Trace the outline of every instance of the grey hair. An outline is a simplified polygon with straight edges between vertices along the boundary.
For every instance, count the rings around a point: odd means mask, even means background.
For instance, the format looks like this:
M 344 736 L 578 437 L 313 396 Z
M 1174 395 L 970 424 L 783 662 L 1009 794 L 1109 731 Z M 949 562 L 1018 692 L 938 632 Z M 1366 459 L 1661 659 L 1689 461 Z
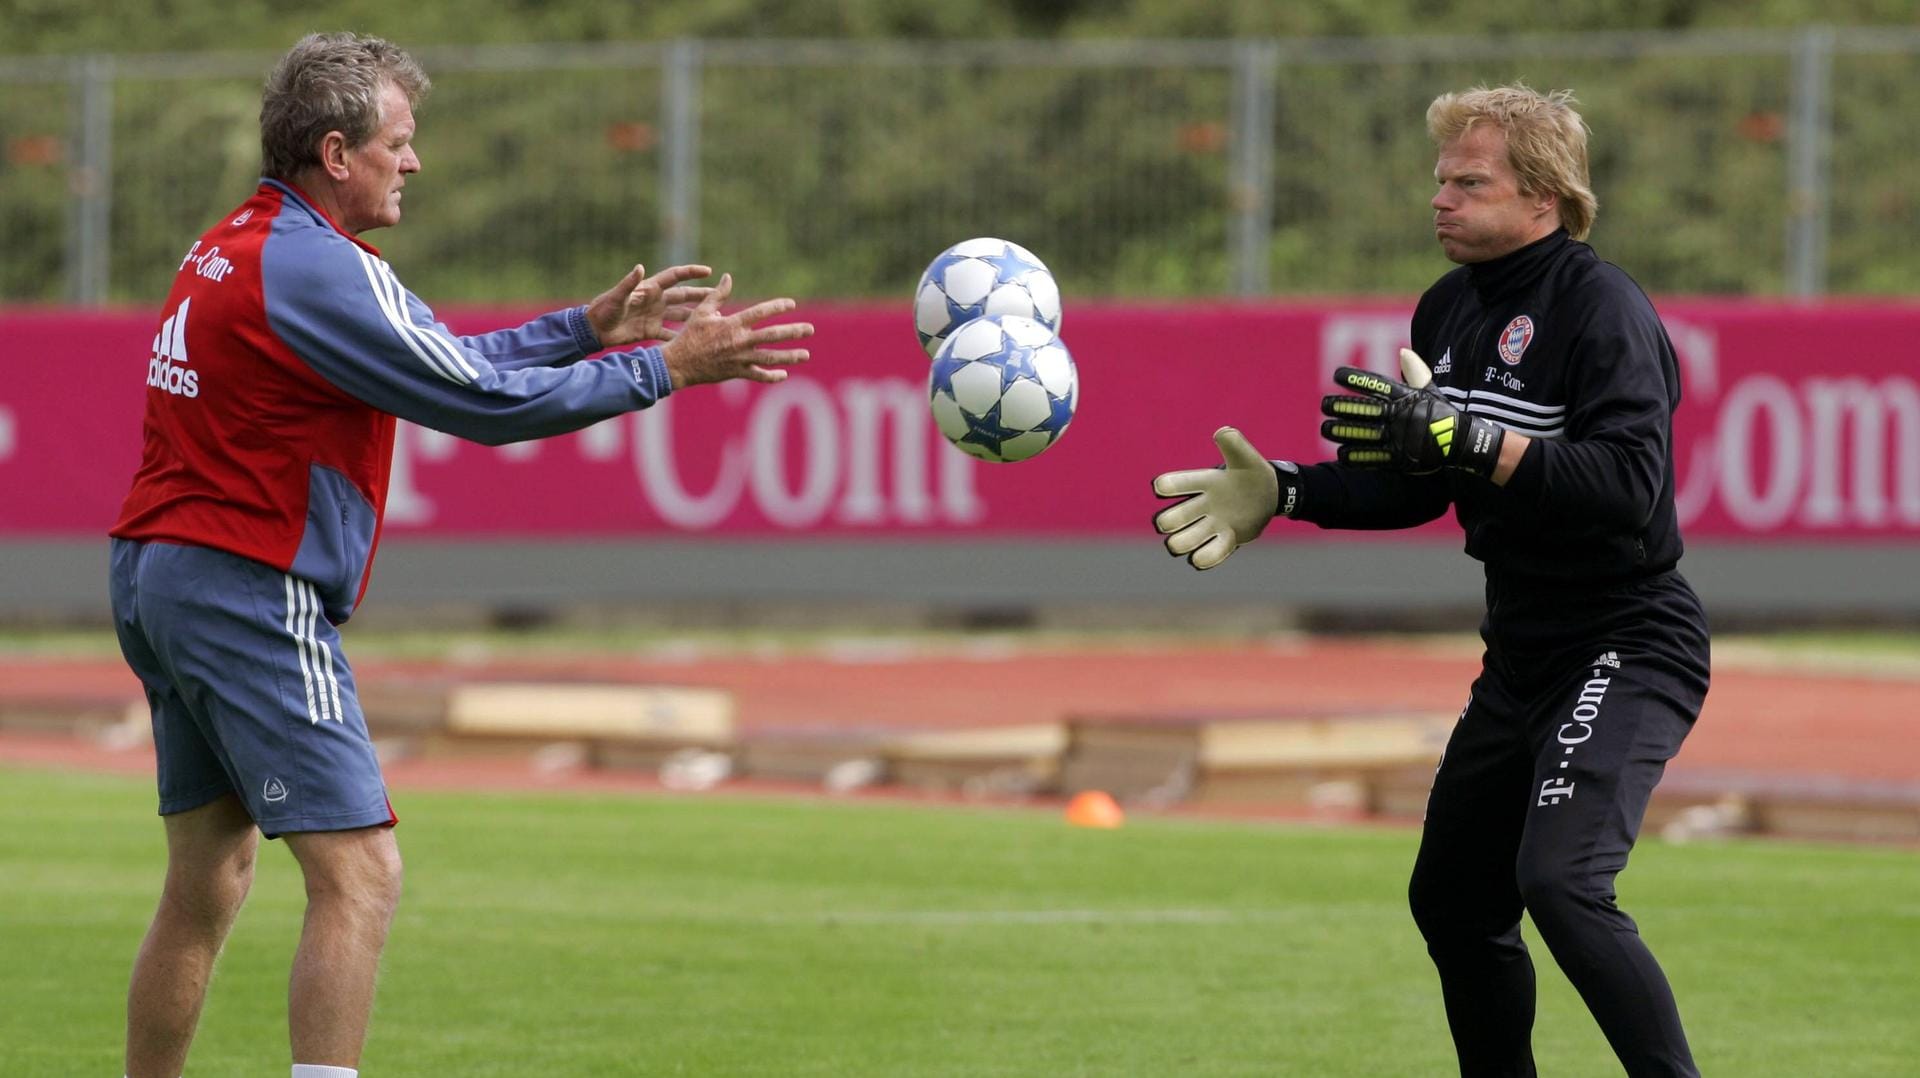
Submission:
M 350 147 L 364 146 L 377 132 L 380 122 L 380 98 L 387 82 L 398 86 L 407 96 L 410 106 L 416 106 L 432 85 L 420 65 L 404 50 L 378 37 L 339 32 L 309 34 L 294 45 L 274 66 L 263 91 L 260 118 L 263 175 L 286 180 L 319 160 L 319 143 L 328 132 L 341 131 Z

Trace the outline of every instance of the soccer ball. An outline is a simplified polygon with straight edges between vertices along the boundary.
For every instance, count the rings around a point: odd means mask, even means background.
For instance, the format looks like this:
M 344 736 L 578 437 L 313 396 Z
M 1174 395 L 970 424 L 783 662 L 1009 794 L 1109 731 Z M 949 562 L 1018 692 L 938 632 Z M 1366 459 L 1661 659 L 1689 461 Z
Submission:
M 1016 462 L 1034 457 L 1060 439 L 1074 415 L 1078 397 L 1076 368 L 1066 347 L 1048 327 L 1032 319 L 1016 315 L 991 315 L 966 323 L 947 338 L 934 357 L 930 379 L 931 406 L 937 427 L 947 439 L 967 454 L 990 462 Z
M 1057 334 L 1062 316 L 1059 288 L 1048 268 L 1025 247 L 997 238 L 975 238 L 956 244 L 934 259 L 920 279 L 915 296 L 915 321 L 920 342 L 930 357 L 935 354 L 949 335 L 964 324 L 987 315 L 1011 314 L 1031 318 Z

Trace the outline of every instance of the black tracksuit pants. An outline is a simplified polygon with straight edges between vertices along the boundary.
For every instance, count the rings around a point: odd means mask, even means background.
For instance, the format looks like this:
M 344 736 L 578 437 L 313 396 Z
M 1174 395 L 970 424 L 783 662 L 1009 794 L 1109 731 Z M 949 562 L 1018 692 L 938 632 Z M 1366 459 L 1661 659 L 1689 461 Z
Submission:
M 1410 888 L 1412 912 L 1440 974 L 1445 1006 L 1464 1077 L 1535 1075 L 1530 1042 L 1535 1003 L 1534 972 L 1519 929 L 1523 909 L 1531 915 L 1541 939 L 1588 1006 L 1630 1075 L 1697 1075 L 1668 982 L 1628 916 L 1615 903 L 1614 876 L 1625 866 L 1652 790 L 1698 715 L 1709 683 L 1709 644 L 1704 612 L 1685 579 L 1672 572 L 1611 590 L 1586 594 L 1489 584 L 1483 668 L 1447 746 L 1433 786 Z

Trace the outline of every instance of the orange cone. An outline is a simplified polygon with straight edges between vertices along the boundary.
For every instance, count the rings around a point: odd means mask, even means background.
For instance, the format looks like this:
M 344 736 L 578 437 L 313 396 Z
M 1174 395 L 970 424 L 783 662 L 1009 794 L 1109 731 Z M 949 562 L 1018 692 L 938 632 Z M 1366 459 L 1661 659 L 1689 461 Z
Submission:
M 1124 821 L 1124 814 L 1120 806 L 1110 794 L 1100 790 L 1085 790 L 1073 796 L 1065 809 L 1065 820 L 1073 826 L 1110 829 L 1120 827 Z

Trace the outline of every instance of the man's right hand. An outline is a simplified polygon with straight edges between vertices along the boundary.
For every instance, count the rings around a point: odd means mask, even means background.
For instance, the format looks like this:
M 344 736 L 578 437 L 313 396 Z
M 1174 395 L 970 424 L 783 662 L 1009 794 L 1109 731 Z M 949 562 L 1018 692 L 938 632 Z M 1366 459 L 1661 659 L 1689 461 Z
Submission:
M 1186 498 L 1154 516 L 1155 528 L 1167 537 L 1163 544 L 1171 555 L 1186 556 L 1193 567 L 1202 571 L 1219 565 L 1240 546 L 1256 538 L 1276 513 L 1294 507 L 1280 505 L 1281 486 L 1275 463 L 1264 458 L 1238 430 L 1228 425 L 1215 432 L 1214 440 L 1225 461 L 1224 467 L 1170 472 L 1157 476 L 1153 485 L 1157 496 Z
M 810 359 L 807 349 L 761 349 L 760 345 L 803 339 L 814 333 L 811 323 L 786 323 L 759 328 L 758 323 L 796 309 L 797 303 L 789 298 L 771 299 L 726 316 L 719 309 L 732 290 L 731 274 L 723 274 L 719 283 L 695 306 L 675 337 L 664 345 L 661 351 L 674 389 L 741 378 L 764 383 L 782 382 L 788 375 L 787 367 Z
M 617 348 L 644 341 L 669 340 L 679 331 L 667 325 L 667 321 L 682 322 L 690 316 L 693 305 L 712 291 L 705 286 L 690 286 L 686 282 L 711 275 L 711 269 L 702 265 L 675 266 L 648 277 L 644 265 L 636 265 L 620 282 L 587 305 L 586 317 L 602 348 Z

